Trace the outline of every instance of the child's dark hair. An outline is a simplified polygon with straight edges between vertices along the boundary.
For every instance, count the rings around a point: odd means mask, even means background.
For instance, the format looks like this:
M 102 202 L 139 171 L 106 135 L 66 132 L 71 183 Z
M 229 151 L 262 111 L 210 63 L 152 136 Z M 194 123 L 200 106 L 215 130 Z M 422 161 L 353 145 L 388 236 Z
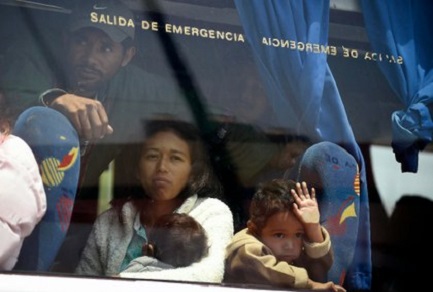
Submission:
M 188 266 L 195 262 L 199 261 L 208 254 L 208 242 L 206 232 L 202 226 L 192 217 L 183 213 L 173 213 L 162 216 L 158 219 L 153 228 L 149 234 L 149 239 L 150 247 L 146 244 L 143 248 L 143 254 L 154 257 L 161 261 L 176 267 L 183 267 Z
M 295 189 L 296 183 L 295 181 L 283 179 L 273 179 L 260 185 L 253 197 L 251 202 L 249 211 L 250 213 L 249 220 L 254 224 L 259 232 L 265 225 L 268 218 L 277 213 L 283 211 L 291 211 L 294 203 L 294 198 L 291 193 L 291 189 Z

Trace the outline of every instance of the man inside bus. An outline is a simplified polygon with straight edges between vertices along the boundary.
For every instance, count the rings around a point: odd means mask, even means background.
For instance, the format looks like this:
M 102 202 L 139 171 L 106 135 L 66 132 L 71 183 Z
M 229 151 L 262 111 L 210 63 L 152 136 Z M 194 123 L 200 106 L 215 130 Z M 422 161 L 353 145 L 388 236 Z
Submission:
M 156 101 L 175 96 L 174 89 L 161 79 L 131 63 L 136 51 L 134 44 L 135 31 L 134 16 L 131 10 L 119 1 L 84 1 L 76 2 L 62 41 L 57 40 L 49 41 L 43 31 L 31 32 L 32 37 L 20 37 L 18 46 L 12 46 L 6 57 L 0 80 L 0 88 L 4 90 L 9 107 L 18 114 L 14 134 L 21 137 L 31 146 L 40 167 L 48 199 L 47 213 L 38 228 L 24 244 L 20 259 L 16 266 L 16 270 L 48 270 L 52 265 L 56 255 L 65 238 L 70 222 L 76 218 L 90 226 L 96 216 L 99 180 L 100 175 L 120 152 L 122 144 L 133 138 L 134 132 L 141 131 L 141 121 L 159 110 Z M 117 18 L 117 25 L 107 24 Z M 85 231 L 82 236 L 84 240 L 88 236 Z M 40 36 L 35 42 L 34 35 Z

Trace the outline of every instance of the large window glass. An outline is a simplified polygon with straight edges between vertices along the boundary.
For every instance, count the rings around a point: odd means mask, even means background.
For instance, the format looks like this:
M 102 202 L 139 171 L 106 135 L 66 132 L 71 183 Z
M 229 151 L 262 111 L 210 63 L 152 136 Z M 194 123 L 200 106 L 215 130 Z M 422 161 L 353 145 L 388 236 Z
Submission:
M 8 207 L 1 207 L 0 222 L 15 248 L 0 253 L 3 274 L 43 274 L 68 276 L 157 280 L 213 284 L 241 288 L 318 288 L 306 280 L 322 283 L 333 282 L 349 291 L 403 291 L 423 271 L 419 260 L 425 257 L 422 238 L 429 228 L 433 186 L 429 177 L 432 166 L 432 52 L 430 19 L 424 14 L 432 5 L 388 4 L 374 5 L 366 1 L 150 0 L 44 0 L 26 1 L 2 0 L 0 6 L 0 141 L 3 178 L 14 147 L 6 143 L 11 136 L 21 138 L 32 151 L 45 194 L 44 198 L 35 197 L 31 183 L 29 204 L 17 216 L 27 216 L 33 207 L 38 206 L 38 213 L 23 221 L 11 220 Z M 252 263 L 244 276 L 227 276 L 229 253 L 238 249 L 231 236 L 247 229 L 257 242 L 264 241 L 264 235 L 252 233 L 250 207 L 254 195 L 265 183 L 277 178 L 305 182 L 315 188 L 321 217 L 318 222 L 325 229 L 321 242 L 331 241 L 332 263 L 326 262 L 329 250 L 323 243 L 318 256 L 301 244 L 301 257 L 286 261 L 289 267 L 298 266 L 283 280 L 274 283 L 255 270 L 269 265 L 276 270 L 280 259 L 256 268 Z M 170 223 L 156 222 L 165 213 L 189 214 L 207 236 L 204 251 L 182 232 L 173 237 L 188 242 L 177 248 L 183 261 L 148 261 L 166 243 L 176 241 L 157 233 Z M 308 261 L 321 259 L 319 271 L 309 270 Z M 190 263 L 185 245 L 193 248 L 195 257 Z M 406 10 L 405 23 L 395 20 Z M 4 206 L 20 203 L 5 200 Z

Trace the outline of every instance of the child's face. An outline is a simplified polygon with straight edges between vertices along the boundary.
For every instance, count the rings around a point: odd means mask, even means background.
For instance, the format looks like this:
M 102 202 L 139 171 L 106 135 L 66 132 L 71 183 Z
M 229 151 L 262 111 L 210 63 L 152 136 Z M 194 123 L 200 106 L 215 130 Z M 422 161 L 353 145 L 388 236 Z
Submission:
M 300 221 L 290 212 L 286 211 L 287 212 L 280 212 L 273 215 L 269 218 L 260 233 L 261 240 L 265 245 L 271 249 L 276 258 L 280 261 L 292 262 L 300 256 L 302 250 L 304 233 L 304 229 Z

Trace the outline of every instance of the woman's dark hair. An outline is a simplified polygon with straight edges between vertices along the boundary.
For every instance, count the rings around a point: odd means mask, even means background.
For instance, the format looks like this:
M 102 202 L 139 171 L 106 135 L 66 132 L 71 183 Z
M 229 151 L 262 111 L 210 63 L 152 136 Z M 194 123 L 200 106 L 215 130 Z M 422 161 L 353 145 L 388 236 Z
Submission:
M 253 197 L 249 208 L 250 215 L 249 220 L 254 224 L 259 232 L 265 225 L 267 220 L 273 215 L 279 212 L 292 210 L 294 202 L 294 198 L 291 193 L 291 189 L 295 189 L 296 184 L 293 180 L 277 179 L 273 179 L 260 185 Z
M 143 251 L 144 255 L 152 256 L 161 261 L 176 267 L 183 267 L 188 266 L 195 262 L 199 261 L 208 254 L 208 242 L 206 232 L 202 226 L 192 217 L 183 213 L 170 213 L 159 218 L 149 233 L 149 242 L 152 247 L 151 250 L 147 246 Z M 148 253 L 149 249 L 152 253 Z
M 115 198 L 121 199 L 117 203 L 114 199 L 112 203 L 113 207 L 118 204 L 123 205 L 125 199 L 142 199 L 146 195 L 143 191 L 142 186 L 136 178 L 138 172 L 139 162 L 143 147 L 143 143 L 148 139 L 161 132 L 169 132 L 173 133 L 189 145 L 192 166 L 191 171 L 190 178 L 187 185 L 178 196 L 186 198 L 196 194 L 200 197 L 220 197 L 222 194 L 222 187 L 214 172 L 210 162 L 207 149 L 203 142 L 200 134 L 197 128 L 190 123 L 184 121 L 172 120 L 150 120 L 145 125 L 145 140 L 128 146 L 127 146 L 120 157 L 116 161 L 116 167 L 121 167 L 124 177 L 122 185 L 115 188 Z

